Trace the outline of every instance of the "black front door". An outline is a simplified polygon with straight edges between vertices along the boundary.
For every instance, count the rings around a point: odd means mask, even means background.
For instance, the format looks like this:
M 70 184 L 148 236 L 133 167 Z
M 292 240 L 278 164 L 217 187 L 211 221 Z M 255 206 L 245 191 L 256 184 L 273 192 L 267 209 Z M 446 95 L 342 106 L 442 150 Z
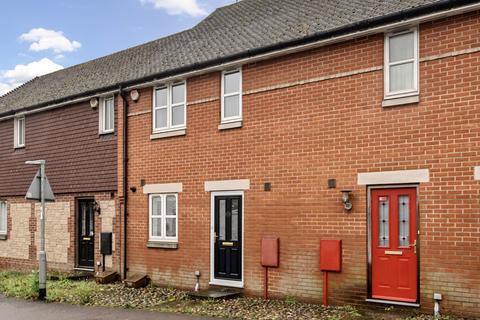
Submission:
M 214 264 L 215 266 L 214 275 L 216 279 L 237 280 L 242 280 L 242 196 L 215 196 L 215 206 L 214 210 L 215 216 L 215 241 Z
M 94 200 L 88 199 L 82 199 L 78 201 L 77 225 L 78 245 L 78 266 L 85 268 L 94 268 Z

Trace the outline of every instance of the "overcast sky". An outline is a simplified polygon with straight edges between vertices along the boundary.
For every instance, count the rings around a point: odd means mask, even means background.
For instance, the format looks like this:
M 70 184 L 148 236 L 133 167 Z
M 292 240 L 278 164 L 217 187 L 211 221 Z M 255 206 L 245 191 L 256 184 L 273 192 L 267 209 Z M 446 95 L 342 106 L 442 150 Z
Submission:
M 192 27 L 216 8 L 235 2 L 234 0 L 65 0 L 15 0 L 1 2 L 2 18 L 0 22 L 0 95 L 4 94 L 15 87 L 34 77 L 102 56 Z

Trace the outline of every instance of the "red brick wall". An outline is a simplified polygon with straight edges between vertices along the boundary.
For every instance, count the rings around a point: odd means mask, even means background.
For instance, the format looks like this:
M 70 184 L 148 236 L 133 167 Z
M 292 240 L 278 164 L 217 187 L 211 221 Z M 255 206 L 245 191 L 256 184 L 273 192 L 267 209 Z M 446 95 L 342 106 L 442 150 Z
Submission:
M 251 179 L 251 188 L 245 192 L 245 289 L 247 293 L 261 294 L 263 286 L 263 271 L 260 265 L 260 240 L 263 235 L 279 236 L 281 240 L 280 269 L 271 270 L 271 294 L 275 296 L 291 295 L 320 303 L 322 295 L 322 275 L 318 268 L 319 239 L 334 238 L 343 240 L 343 271 L 330 277 L 331 303 L 361 304 L 367 296 L 367 228 L 366 187 L 357 185 L 356 178 L 359 172 L 417 169 L 430 169 L 430 182 L 420 184 L 420 287 L 422 308 L 431 312 L 433 291 L 443 293 L 443 311 L 479 316 L 480 290 L 480 225 L 479 182 L 473 180 L 473 166 L 480 165 L 479 149 L 480 145 L 480 51 L 436 59 L 432 56 L 480 47 L 480 12 L 425 24 L 420 27 L 420 66 L 420 103 L 382 109 L 383 89 L 383 42 L 382 34 L 267 61 L 243 66 L 243 128 L 220 131 L 220 72 L 187 79 L 188 90 L 187 135 L 150 141 L 151 125 L 152 89 L 143 89 L 138 103 L 130 102 L 128 168 L 129 186 L 137 186 L 136 194 L 129 191 L 128 262 L 130 272 L 146 272 L 159 284 L 193 288 L 195 280 L 194 271 L 200 269 L 202 286 L 208 286 L 210 267 L 210 194 L 204 191 L 204 182 L 214 180 Z M 148 197 L 141 192 L 140 179 L 148 184 L 183 182 L 183 192 L 179 194 L 179 246 L 177 250 L 147 248 L 148 230 Z M 340 191 L 344 188 L 352 189 L 354 209 L 349 215 L 344 212 L 340 203 Z M 337 74 L 332 79 L 288 87 L 292 82 Z M 337 189 L 327 189 L 327 178 L 337 178 Z M 362 70 L 374 68 L 354 75 L 339 77 L 338 73 Z M 272 182 L 272 192 L 263 192 L 263 182 Z M 284 85 L 283 89 L 259 90 L 273 85 Z

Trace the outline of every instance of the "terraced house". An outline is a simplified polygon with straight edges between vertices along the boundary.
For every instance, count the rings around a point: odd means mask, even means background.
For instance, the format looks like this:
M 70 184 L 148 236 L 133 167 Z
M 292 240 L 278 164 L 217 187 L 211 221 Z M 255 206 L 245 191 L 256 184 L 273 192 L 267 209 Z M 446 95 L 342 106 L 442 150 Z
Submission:
M 261 295 L 265 285 L 261 243 L 264 237 L 279 239 L 279 266 L 268 271 L 271 296 L 290 296 L 321 303 L 324 282 L 320 264 L 333 257 L 320 255 L 320 240 L 341 240 L 339 271 L 330 273 L 329 302 L 336 304 L 398 304 L 430 311 L 441 294 L 444 311 L 478 318 L 480 294 L 480 1 L 419 0 L 397 1 L 246 0 L 218 9 L 192 29 L 38 78 L 0 98 L 1 165 L 0 172 L 4 240 L 0 242 L 2 265 L 14 266 L 25 261 L 33 262 L 35 254 L 36 207 L 21 198 L 32 172 L 22 166 L 26 158 L 45 157 L 50 164 L 47 173 L 59 198 L 47 211 L 47 224 L 55 221 L 46 250 L 70 267 L 82 264 L 82 198 L 89 197 L 100 205 L 100 214 L 94 214 L 92 240 L 106 225 L 116 238 L 112 268 L 118 267 L 122 275 L 145 274 L 158 284 L 192 289 L 198 276 L 201 288 L 212 286 L 241 288 L 246 294 Z

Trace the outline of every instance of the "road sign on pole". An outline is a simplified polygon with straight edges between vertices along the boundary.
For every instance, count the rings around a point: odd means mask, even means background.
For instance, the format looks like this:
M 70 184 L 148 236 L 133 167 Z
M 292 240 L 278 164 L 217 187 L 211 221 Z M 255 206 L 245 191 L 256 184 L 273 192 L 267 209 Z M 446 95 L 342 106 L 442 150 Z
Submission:
M 45 201 L 54 201 L 54 195 L 45 174 L 45 160 L 37 160 L 35 161 L 26 161 L 26 164 L 35 165 L 39 165 L 40 169 L 35 176 L 30 187 L 27 192 L 26 198 L 32 200 L 38 200 L 41 202 L 40 215 L 40 235 L 39 258 L 39 299 L 44 300 L 46 296 L 46 282 L 47 260 L 45 249 Z

